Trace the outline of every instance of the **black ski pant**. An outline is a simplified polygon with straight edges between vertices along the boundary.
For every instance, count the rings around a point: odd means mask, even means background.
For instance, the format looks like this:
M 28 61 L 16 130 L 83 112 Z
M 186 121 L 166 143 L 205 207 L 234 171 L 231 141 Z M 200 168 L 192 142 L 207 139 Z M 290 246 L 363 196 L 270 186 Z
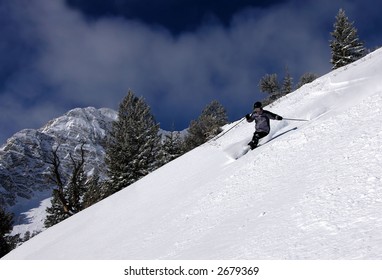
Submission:
M 257 146 L 260 139 L 263 138 L 269 134 L 269 132 L 257 131 L 256 131 L 253 136 L 252 141 L 250 143 L 251 148 L 253 149 Z

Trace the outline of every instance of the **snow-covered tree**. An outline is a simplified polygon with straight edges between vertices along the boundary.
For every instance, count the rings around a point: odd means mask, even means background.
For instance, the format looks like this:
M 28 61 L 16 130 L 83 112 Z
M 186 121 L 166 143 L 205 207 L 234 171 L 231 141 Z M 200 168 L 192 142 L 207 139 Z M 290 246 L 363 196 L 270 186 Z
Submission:
M 300 78 L 299 82 L 296 87 L 297 89 L 304 85 L 305 84 L 312 82 L 316 79 L 317 79 L 317 75 L 313 73 L 307 72 L 309 73 L 304 73 Z
M 276 95 L 279 91 L 280 90 L 280 86 L 278 81 L 278 77 L 277 74 L 267 74 L 261 78 L 259 83 L 259 87 L 261 92 L 267 93 L 272 96 L 272 95 Z
M 286 67 L 285 71 L 285 75 L 281 84 L 278 80 L 278 75 L 275 73 L 271 74 L 267 74 L 260 79 L 259 86 L 260 91 L 269 94 L 269 96 L 263 100 L 263 105 L 267 105 L 278 99 L 283 96 L 293 91 L 293 79 L 291 75 L 290 74 L 288 67 Z
M 285 72 L 285 76 L 283 80 L 281 91 L 281 95 L 286 95 L 293 91 L 293 79 L 291 75 L 290 74 L 288 67 L 286 67 Z
M 163 160 L 163 164 L 165 164 L 169 162 L 182 155 L 183 153 L 183 149 L 182 151 L 183 145 L 183 141 L 179 132 L 172 130 L 170 133 L 165 135 L 164 138 L 162 145 L 162 151 L 163 155 L 162 156 Z
M 69 212 L 67 211 L 66 211 L 65 207 L 62 203 L 62 199 L 60 199 L 60 194 L 58 190 L 54 188 L 53 193 L 53 195 L 51 201 L 51 206 L 46 209 L 47 214 L 46 218 L 44 222 L 45 227 L 47 228 L 59 223 L 64 220 L 70 217 L 71 216 Z
M 150 107 L 145 102 L 143 98 L 137 98 L 131 90 L 119 105 L 118 118 L 113 124 L 106 151 L 106 161 L 108 168 L 109 184 L 109 194 L 114 193 L 126 187 L 155 170 L 158 166 L 158 161 L 157 157 L 160 147 L 159 125 L 155 120 L 150 111 Z
M 100 171 L 96 170 L 93 175 L 89 177 L 86 183 L 85 182 L 86 191 L 83 198 L 83 208 L 86 208 L 98 202 L 104 198 L 103 195 L 104 182 L 101 182 L 99 172 Z
M 357 60 L 363 56 L 365 52 L 365 49 L 357 34 L 357 29 L 353 26 L 355 22 L 350 22 L 343 9 L 340 9 L 336 17 L 336 20 L 334 24 L 334 30 L 331 34 L 333 38 L 330 42 L 331 51 L 332 55 L 331 62 L 333 66 L 332 69 L 336 69 L 340 67 L 344 66 Z
M 204 143 L 215 136 L 221 132 L 221 127 L 226 124 L 227 124 L 228 120 L 227 114 L 225 108 L 216 100 L 214 100 L 204 108 L 201 114 L 197 120 L 191 121 L 190 126 L 188 130 L 188 134 L 185 139 L 184 143 L 186 151 L 190 150 Z

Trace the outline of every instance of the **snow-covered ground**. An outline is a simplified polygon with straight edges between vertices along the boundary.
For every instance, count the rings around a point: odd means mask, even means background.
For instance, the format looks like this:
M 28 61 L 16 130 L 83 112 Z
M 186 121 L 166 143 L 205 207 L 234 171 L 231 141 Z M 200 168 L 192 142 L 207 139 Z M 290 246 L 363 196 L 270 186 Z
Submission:
M 46 208 L 51 206 L 51 197 L 43 199 L 42 197 L 37 197 L 31 201 L 35 201 L 34 202 L 40 199 L 38 207 L 32 208 L 28 211 L 23 213 L 18 217 L 22 218 L 22 221 L 17 221 L 17 224 L 13 228 L 11 235 L 15 235 L 19 234 L 22 239 L 27 231 L 32 235 L 37 234 L 43 230 L 44 230 L 44 222 L 46 218 Z M 51 191 L 48 192 L 50 193 L 45 196 L 51 196 Z M 48 193 L 47 191 L 43 193 Z
M 382 259 L 382 50 L 378 50 L 363 59 L 324 76 L 285 97 L 267 109 L 285 117 L 307 119 L 307 122 L 289 121 L 272 121 L 272 133 L 262 141 L 264 145 L 240 157 L 254 130 L 254 125 L 243 121 L 223 136 L 207 143 L 161 168 L 129 187 L 36 236 L 7 255 L 6 259 L 209 259 Z

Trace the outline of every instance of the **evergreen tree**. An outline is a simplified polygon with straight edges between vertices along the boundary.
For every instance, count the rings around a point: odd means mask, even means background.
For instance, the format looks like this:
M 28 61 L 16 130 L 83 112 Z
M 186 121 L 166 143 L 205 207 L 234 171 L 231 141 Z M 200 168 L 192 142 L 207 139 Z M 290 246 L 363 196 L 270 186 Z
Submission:
M 109 194 L 114 193 L 128 186 L 151 172 L 157 168 L 159 164 L 157 158 L 160 147 L 159 127 L 150 111 L 149 107 L 145 102 L 143 98 L 137 98 L 131 90 L 120 104 L 118 114 L 118 119 L 114 122 L 106 151 L 106 162 L 108 166 L 109 184 Z
M 200 117 L 200 122 L 202 127 L 207 141 L 211 139 L 222 131 L 221 127 L 228 123 L 228 119 L 227 115 L 226 110 L 217 100 L 214 100 L 204 108 Z
M 186 152 L 202 144 L 211 139 L 219 133 L 221 132 L 221 126 L 227 124 L 228 120 L 225 108 L 221 105 L 218 101 L 214 100 L 204 108 L 201 114 L 197 120 L 191 121 L 190 126 L 188 130 L 188 134 L 185 138 L 184 144 L 185 148 L 184 148 Z
M 173 129 L 169 134 L 166 134 L 164 140 L 162 144 L 163 158 L 163 164 L 165 164 L 173 160 L 182 155 L 183 151 L 182 153 L 183 142 L 179 132 L 175 132 Z
M 301 87 L 305 84 L 312 82 L 316 79 L 317 79 L 317 75 L 312 73 L 306 73 L 302 75 L 300 79 L 298 84 L 297 84 L 296 88 L 300 88 Z
M 286 67 L 285 73 L 285 77 L 284 77 L 281 91 L 281 95 L 286 95 L 293 91 L 293 79 L 289 72 L 288 67 Z
M 13 225 L 13 215 L 9 213 L 7 213 L 0 205 L 0 258 L 2 257 L 12 250 L 12 246 L 11 245 L 7 239 L 7 234 L 8 234 L 12 231 Z
M 65 209 L 65 205 L 62 203 L 62 199 L 60 199 L 60 194 L 59 190 L 55 189 L 53 191 L 53 195 L 51 201 L 51 206 L 46 208 L 47 215 L 45 220 L 44 223 L 45 227 L 47 228 L 59 223 L 64 220 L 70 217 L 71 216 L 70 212 Z
M 103 185 L 100 181 L 99 171 L 95 171 L 94 173 L 86 183 L 86 191 L 83 198 L 83 207 L 84 209 L 98 202 L 104 198 L 102 194 L 103 186 Z
M 333 66 L 332 69 L 336 69 L 340 67 L 344 66 L 357 60 L 363 56 L 365 52 L 365 49 L 362 42 L 359 39 L 357 33 L 357 29 L 353 26 L 354 22 L 350 22 L 343 9 L 340 9 L 336 17 L 336 20 L 334 24 L 334 30 L 331 34 L 333 38 L 330 42 L 330 46 L 332 50 L 332 55 L 331 62 Z
M 269 94 L 269 99 L 271 100 L 275 100 L 278 98 L 280 90 L 280 86 L 278 81 L 278 77 L 277 74 L 266 74 L 266 75 L 262 77 L 260 81 L 259 86 L 261 92 L 264 92 Z
M 31 233 L 30 231 L 26 231 L 23 237 L 24 238 L 19 238 L 19 241 L 21 244 L 27 241 L 40 233 L 42 232 L 40 231 L 34 231 Z
M 190 151 L 191 150 L 199 146 L 207 141 L 203 129 L 203 127 L 199 121 L 199 119 L 195 120 L 192 120 L 187 131 L 187 134 L 184 141 L 184 146 L 183 148 L 184 152 Z

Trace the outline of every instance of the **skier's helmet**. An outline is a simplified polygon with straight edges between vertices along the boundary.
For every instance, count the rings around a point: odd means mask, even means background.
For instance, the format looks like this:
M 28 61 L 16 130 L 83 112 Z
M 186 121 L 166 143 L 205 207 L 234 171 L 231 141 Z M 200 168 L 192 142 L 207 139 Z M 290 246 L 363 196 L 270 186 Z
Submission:
M 255 102 L 253 108 L 254 106 L 254 109 L 258 108 L 262 108 L 262 103 L 260 102 Z

